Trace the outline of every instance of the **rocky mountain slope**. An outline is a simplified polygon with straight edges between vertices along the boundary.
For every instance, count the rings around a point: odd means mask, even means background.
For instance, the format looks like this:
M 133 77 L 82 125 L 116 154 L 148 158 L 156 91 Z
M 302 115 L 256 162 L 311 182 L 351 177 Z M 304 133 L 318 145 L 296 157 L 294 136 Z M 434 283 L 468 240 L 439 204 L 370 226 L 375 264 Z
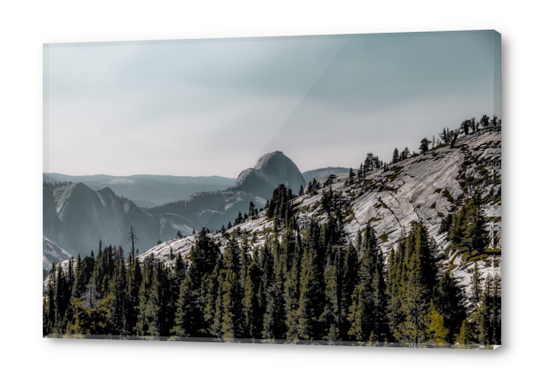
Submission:
M 69 259 L 73 256 L 71 254 L 54 243 L 45 237 L 43 237 L 43 270 L 50 270 L 53 264 Z
M 321 188 L 293 199 L 293 205 L 296 219 L 302 230 L 315 217 L 321 224 L 329 218 L 323 207 L 324 193 L 331 190 L 345 215 L 343 228 L 347 240 L 354 242 L 357 232 L 371 222 L 377 233 L 383 253 L 386 257 L 401 238 L 401 234 L 410 230 L 412 220 L 422 222 L 428 229 L 430 235 L 435 241 L 441 269 L 450 269 L 453 275 L 460 280 L 460 285 L 467 288 L 474 268 L 474 260 L 467 259 L 453 250 L 445 232 L 441 231 L 441 226 L 448 216 L 458 211 L 468 198 L 478 191 L 484 200 L 482 211 L 485 222 L 484 226 L 490 237 L 489 248 L 493 253 L 480 256 L 476 259 L 483 277 L 500 274 L 501 203 L 500 198 L 501 154 L 501 131 L 482 130 L 473 134 L 460 137 L 453 148 L 444 144 L 423 155 L 416 156 L 368 173 L 365 178 L 350 181 L 347 174 L 339 175 L 333 180 L 322 178 L 318 180 Z M 267 218 L 264 210 L 256 216 L 237 226 L 228 230 L 226 234 L 218 233 L 211 234 L 212 239 L 223 250 L 234 229 L 238 230 L 237 236 L 247 232 L 252 250 L 273 234 L 273 221 Z M 141 260 L 151 254 L 169 264 L 173 264 L 169 253 L 188 255 L 196 237 L 191 236 L 186 238 L 169 240 L 150 249 L 140 256 Z
M 76 256 L 79 254 L 83 257 L 91 254 L 91 250 L 97 250 L 99 241 L 106 245 L 127 246 L 127 235 L 132 225 L 138 232 L 138 246 L 142 251 L 155 245 L 160 237 L 160 224 L 158 220 L 138 207 L 128 199 L 117 197 L 110 188 L 105 188 L 95 192 L 83 183 L 76 183 L 71 185 L 52 188 L 44 186 L 43 191 L 44 206 L 43 227 L 44 237 L 53 242 L 58 246 Z

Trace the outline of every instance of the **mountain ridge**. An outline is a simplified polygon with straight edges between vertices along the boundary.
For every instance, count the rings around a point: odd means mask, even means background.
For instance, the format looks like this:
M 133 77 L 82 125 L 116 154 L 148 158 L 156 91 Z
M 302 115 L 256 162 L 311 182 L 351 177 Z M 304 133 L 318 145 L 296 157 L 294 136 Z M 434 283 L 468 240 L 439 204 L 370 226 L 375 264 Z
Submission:
M 109 186 L 95 190 L 81 182 L 50 188 L 44 184 L 44 235 L 60 247 L 76 255 L 88 256 L 92 250 L 97 250 L 97 241 L 102 241 L 104 245 L 129 246 L 125 238 L 133 225 L 138 236 L 137 248 L 144 251 L 155 245 L 157 241 L 172 238 L 178 234 L 187 235 L 203 227 L 218 229 L 233 221 L 248 210 L 251 203 L 257 208 L 262 208 L 276 186 L 283 182 L 303 183 L 303 179 L 297 167 L 292 161 L 281 153 L 271 153 L 265 155 L 258 160 L 259 169 L 248 169 L 257 171 L 258 179 L 252 188 L 247 181 L 224 190 L 192 193 L 185 199 L 158 206 L 142 208 L 130 199 L 119 195 Z M 285 168 L 276 167 L 286 164 Z M 242 172 L 238 177 L 244 177 Z
M 129 198 L 135 203 L 140 206 L 150 207 L 165 204 L 170 202 L 184 199 L 196 192 L 220 190 L 228 188 L 234 184 L 235 179 L 218 176 L 200 176 L 196 177 L 167 175 L 155 175 L 139 174 L 128 176 L 116 176 L 99 174 L 95 175 L 84 175 L 78 176 L 53 173 L 43 173 L 43 180 L 49 182 L 80 182 L 85 184 L 90 188 L 94 190 L 99 190 L 106 187 L 110 187 L 117 195 Z

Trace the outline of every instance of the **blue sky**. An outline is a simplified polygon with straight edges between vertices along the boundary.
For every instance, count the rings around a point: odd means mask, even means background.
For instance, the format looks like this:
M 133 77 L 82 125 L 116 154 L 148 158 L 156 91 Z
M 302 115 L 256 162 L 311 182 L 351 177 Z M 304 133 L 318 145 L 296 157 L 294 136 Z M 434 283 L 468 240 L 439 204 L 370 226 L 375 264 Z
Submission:
M 161 174 L 200 176 L 217 175 L 235 177 L 268 151 L 281 150 L 297 164 L 301 171 L 330 166 L 357 167 L 369 151 L 389 161 L 394 147 L 416 149 L 423 137 L 431 138 L 445 127 L 454 128 L 467 118 L 500 113 L 500 35 L 492 31 L 454 32 L 193 40 L 114 43 L 54 44 L 44 45 L 44 106 L 45 110 L 44 171 L 78 175 L 93 174 L 129 175 L 134 174 Z

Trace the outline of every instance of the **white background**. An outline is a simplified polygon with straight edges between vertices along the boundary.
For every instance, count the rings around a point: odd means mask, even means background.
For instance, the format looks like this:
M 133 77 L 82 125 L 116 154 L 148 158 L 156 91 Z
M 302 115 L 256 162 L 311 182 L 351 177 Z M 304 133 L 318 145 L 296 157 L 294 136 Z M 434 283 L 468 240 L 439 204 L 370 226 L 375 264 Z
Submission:
M 6 378 L 133 377 L 389 377 L 393 375 L 401 378 L 440 377 L 535 377 L 540 374 L 539 345 L 541 318 L 539 269 L 541 265 L 540 236 L 539 164 L 541 131 L 540 102 L 541 75 L 539 15 L 533 1 L 371 1 L 366 3 L 341 1 L 189 1 L 95 1 L 89 2 L 65 1 L 3 2 L 0 11 L 0 124 L 1 128 L 0 239 L 0 376 Z M 91 41 L 169 39 L 192 37 L 253 36 L 458 30 L 495 29 L 503 34 L 503 128 L 504 224 L 503 293 L 504 347 L 495 351 L 452 351 L 300 346 L 284 346 L 106 341 L 68 341 L 41 339 L 41 239 L 42 97 L 41 93 L 42 43 Z

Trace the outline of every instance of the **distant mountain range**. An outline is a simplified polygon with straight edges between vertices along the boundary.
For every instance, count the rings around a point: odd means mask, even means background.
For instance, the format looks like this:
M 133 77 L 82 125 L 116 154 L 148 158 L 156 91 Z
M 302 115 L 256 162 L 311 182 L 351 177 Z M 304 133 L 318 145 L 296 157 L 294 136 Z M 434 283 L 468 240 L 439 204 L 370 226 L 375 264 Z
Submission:
M 117 195 L 129 198 L 137 205 L 141 207 L 152 207 L 162 205 L 167 203 L 184 199 L 197 192 L 203 192 L 223 190 L 234 185 L 236 179 L 217 176 L 203 177 L 172 176 L 160 175 L 143 175 L 121 176 L 99 175 L 78 176 L 66 175 L 54 173 L 43 173 L 43 180 L 49 182 L 64 182 L 83 183 L 94 191 L 108 187 Z
M 184 235 L 191 234 L 194 229 L 198 231 L 203 227 L 216 230 L 248 212 L 250 202 L 261 209 L 279 184 L 285 184 L 296 193 L 307 184 L 296 165 L 280 151 L 263 155 L 254 167 L 243 171 L 236 180 L 219 177 L 199 178 L 140 175 L 125 177 L 98 175 L 81 177 L 55 174 L 44 174 L 44 182 L 57 182 L 56 186 L 45 183 L 43 187 L 44 206 L 44 237 L 52 244 L 47 251 L 61 251 L 74 256 L 89 256 L 92 250 L 97 251 L 99 240 L 104 245 L 122 246 L 126 250 L 130 247 L 126 237 L 133 226 L 137 236 L 136 247 L 142 252 L 154 246 L 160 241 L 175 238 L 178 232 Z M 180 200 L 145 208 L 141 205 L 162 202 L 170 196 Z M 49 254 L 44 267 L 66 258 Z M 212 187 L 224 188 L 220 190 L 200 190 Z M 66 181 L 74 184 L 65 185 Z M 187 193 L 187 198 L 181 199 Z
M 306 182 L 310 182 L 314 179 L 327 178 L 330 174 L 337 175 L 345 174 L 349 173 L 350 168 L 336 167 L 329 167 L 307 171 L 302 174 Z

